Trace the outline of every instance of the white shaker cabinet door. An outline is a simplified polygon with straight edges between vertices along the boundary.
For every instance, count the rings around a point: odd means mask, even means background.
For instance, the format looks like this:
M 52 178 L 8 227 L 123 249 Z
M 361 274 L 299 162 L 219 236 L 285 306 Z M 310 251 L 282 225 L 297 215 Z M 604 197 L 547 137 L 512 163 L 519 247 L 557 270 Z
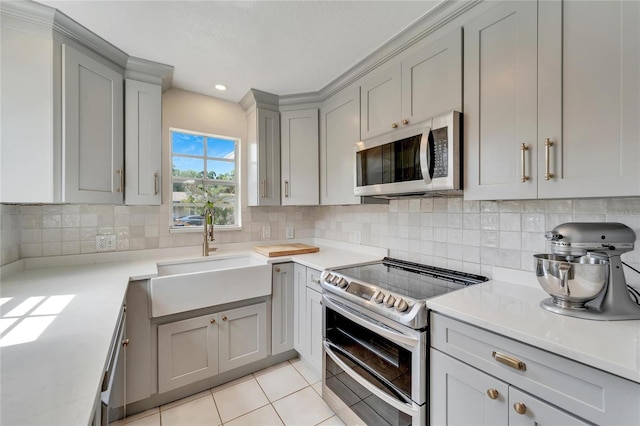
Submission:
M 134 80 L 126 79 L 125 110 L 125 122 L 126 126 L 125 141 L 126 166 L 125 201 L 126 205 L 161 205 L 162 164 L 161 157 L 162 146 L 161 123 L 161 86 Z
M 158 326 L 158 390 L 160 394 L 218 374 L 218 314 L 211 314 L 185 320 L 164 324 Z
M 368 139 L 381 134 L 389 132 L 401 126 L 401 62 L 391 67 L 375 73 L 361 84 L 361 135 L 363 140 Z
M 318 108 L 292 111 L 281 112 L 281 194 L 282 205 L 319 205 L 319 171 Z
M 509 394 L 509 388 L 508 384 L 480 371 L 436 350 L 430 349 L 430 424 L 434 426 L 466 426 L 471 425 L 484 426 L 499 426 L 508 424 L 508 416 L 507 409 Z
M 65 43 L 63 48 L 63 109 L 64 113 L 63 128 L 63 201 L 69 203 L 99 203 L 122 204 L 124 191 L 123 144 L 123 77 L 122 73 L 82 53 Z
M 359 87 L 344 90 L 326 101 L 321 108 L 320 137 L 320 205 L 331 205 L 360 204 L 360 197 L 354 196 L 354 181 L 355 145 L 360 139 L 360 102 Z
M 586 426 L 590 424 L 579 419 L 559 409 L 554 406 L 525 393 L 514 387 L 509 387 L 509 426 L 516 426 L 556 425 L 571 426 Z M 625 423 L 616 423 L 620 425 Z
M 595 196 L 640 196 L 640 1 L 541 1 L 539 5 L 539 105 L 538 162 L 539 198 Z M 594 29 L 594 22 L 600 30 Z
M 267 345 L 267 315 L 266 302 L 221 312 L 219 314 L 219 371 L 223 372 L 266 358 L 268 352 Z
M 271 334 L 272 346 L 271 351 L 272 355 L 278 354 L 294 348 L 294 320 L 295 314 L 294 309 L 295 301 L 295 293 L 294 290 L 295 284 L 294 263 L 280 263 L 272 266 L 272 330 Z
M 460 28 L 432 42 L 419 51 L 402 61 L 402 118 L 401 125 L 415 124 L 446 112 L 454 110 L 460 111 L 462 107 L 462 32 Z
M 294 263 L 294 277 L 293 281 L 294 285 L 294 348 L 299 354 L 302 359 L 308 357 L 308 350 L 306 347 L 307 330 L 306 325 L 306 286 L 307 268 L 301 264 Z
M 308 360 L 309 364 L 317 375 L 320 376 L 322 371 L 322 345 L 323 335 L 322 312 L 322 294 L 308 287 L 306 290 L 307 298 L 306 309 Z
M 537 3 L 530 1 L 510 1 L 501 3 L 464 25 L 464 85 L 465 89 L 464 112 L 465 199 L 525 199 L 537 197 L 536 167 L 537 113 Z

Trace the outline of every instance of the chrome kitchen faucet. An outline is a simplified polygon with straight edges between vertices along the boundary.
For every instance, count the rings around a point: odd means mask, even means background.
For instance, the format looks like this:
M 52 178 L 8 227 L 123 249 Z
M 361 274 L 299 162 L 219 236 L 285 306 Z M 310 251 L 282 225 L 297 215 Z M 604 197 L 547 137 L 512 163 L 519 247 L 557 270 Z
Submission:
M 209 256 L 209 253 L 216 251 L 218 247 L 211 247 L 209 244 L 215 240 L 214 235 L 214 224 L 213 209 L 209 207 L 205 207 L 203 214 L 203 231 L 203 256 Z

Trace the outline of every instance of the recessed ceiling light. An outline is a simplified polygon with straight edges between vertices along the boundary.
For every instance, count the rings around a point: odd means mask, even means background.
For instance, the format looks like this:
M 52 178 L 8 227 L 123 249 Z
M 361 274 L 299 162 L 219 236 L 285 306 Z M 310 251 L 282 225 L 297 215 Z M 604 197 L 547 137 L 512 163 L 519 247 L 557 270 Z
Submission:
M 220 84 L 216 84 L 214 87 L 218 90 L 223 91 L 224 91 L 228 88 L 224 85 Z

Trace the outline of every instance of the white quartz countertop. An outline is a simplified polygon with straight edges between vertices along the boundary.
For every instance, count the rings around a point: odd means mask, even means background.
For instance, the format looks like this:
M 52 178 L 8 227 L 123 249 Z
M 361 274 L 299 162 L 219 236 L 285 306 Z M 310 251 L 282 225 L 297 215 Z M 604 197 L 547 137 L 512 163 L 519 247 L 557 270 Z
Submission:
M 183 250 L 157 250 L 148 254 L 129 252 L 125 254 L 113 253 L 111 257 L 96 255 L 58 257 L 20 262 L 20 267 L 11 267 L 11 275 L 3 275 L 0 288 L 2 327 L 7 327 L 0 344 L 0 425 L 85 425 L 89 423 L 96 403 L 111 342 L 130 280 L 157 277 L 157 263 L 198 258 L 197 249 L 187 248 Z M 241 250 L 219 252 L 220 256 L 249 252 L 266 263 L 294 261 L 319 270 L 379 260 L 387 253 L 384 249 L 351 248 L 344 245 L 323 246 L 320 242 L 320 253 L 271 258 L 259 255 L 248 247 Z M 24 324 L 23 329 L 33 329 L 35 325 L 48 323 L 41 333 L 29 337 L 18 329 L 19 323 Z M 21 314 L 12 310 L 27 301 L 37 301 L 37 305 Z M 21 339 L 11 341 L 8 337 L 12 332 L 11 327 Z M 49 298 L 53 307 L 49 309 L 39 309 Z M 103 264 L 105 258 L 112 261 Z
M 427 303 L 427 308 L 456 319 L 497 333 L 636 382 L 640 383 L 640 321 L 596 321 L 569 317 L 552 313 L 543 309 L 539 305 L 540 301 L 550 296 L 543 289 L 496 281 L 491 281 L 430 299 Z

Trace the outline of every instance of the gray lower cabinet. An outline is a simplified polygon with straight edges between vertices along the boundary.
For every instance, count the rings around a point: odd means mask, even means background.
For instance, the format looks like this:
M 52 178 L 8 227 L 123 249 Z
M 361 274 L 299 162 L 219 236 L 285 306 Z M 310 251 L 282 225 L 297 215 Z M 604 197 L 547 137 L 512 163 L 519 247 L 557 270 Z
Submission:
M 320 284 L 320 271 L 300 265 L 295 264 L 294 269 L 295 307 L 294 318 L 294 346 L 300 357 L 317 375 L 321 376 L 322 358 L 322 296 Z
M 432 313 L 430 325 L 431 332 L 430 369 L 430 425 L 529 425 L 538 424 L 571 425 L 601 424 L 606 425 L 640 425 L 640 411 L 637 406 L 640 399 L 640 384 L 613 375 L 597 369 L 492 332 L 439 314 Z
M 161 325 L 158 326 L 158 392 L 162 393 L 214 376 L 219 373 L 254 362 L 267 356 L 267 319 L 266 302 Z
M 432 388 L 431 407 L 431 425 L 485 425 L 489 426 L 550 424 L 563 425 L 585 425 L 589 424 L 537 398 L 531 396 L 508 384 L 463 363 L 436 350 L 431 350 L 431 365 L 432 371 L 430 379 Z
M 272 327 L 271 336 L 272 344 L 271 353 L 274 355 L 285 352 L 294 348 L 294 307 L 295 303 L 294 299 L 295 295 L 294 288 L 294 264 L 290 262 L 286 263 L 276 264 L 272 266 Z
M 129 342 L 126 348 L 126 403 L 130 404 L 150 397 L 152 393 L 152 369 L 151 330 L 149 302 L 149 296 L 147 290 L 148 280 L 130 282 L 127 292 L 127 312 L 126 335 Z

